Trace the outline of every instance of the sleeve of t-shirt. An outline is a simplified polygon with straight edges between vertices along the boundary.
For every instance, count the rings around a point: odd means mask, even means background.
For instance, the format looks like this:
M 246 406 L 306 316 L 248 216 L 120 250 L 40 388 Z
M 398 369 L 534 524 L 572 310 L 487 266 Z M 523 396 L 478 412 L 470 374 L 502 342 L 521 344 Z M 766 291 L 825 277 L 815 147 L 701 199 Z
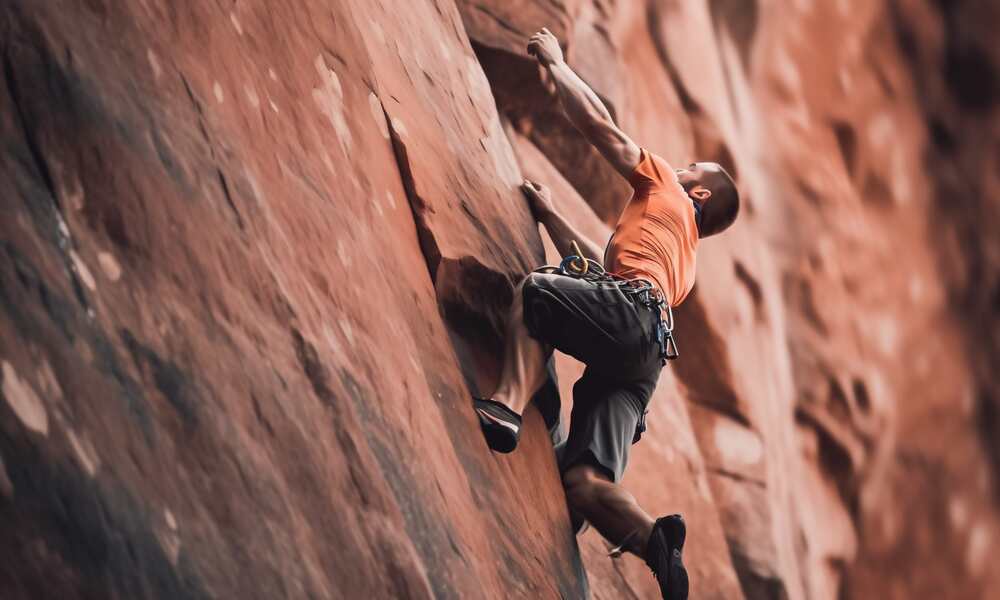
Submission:
M 654 188 L 664 187 L 677 185 L 677 178 L 674 169 L 661 157 L 643 148 L 640 154 L 640 160 L 629 178 L 629 182 L 635 190 L 645 189 L 650 191 Z

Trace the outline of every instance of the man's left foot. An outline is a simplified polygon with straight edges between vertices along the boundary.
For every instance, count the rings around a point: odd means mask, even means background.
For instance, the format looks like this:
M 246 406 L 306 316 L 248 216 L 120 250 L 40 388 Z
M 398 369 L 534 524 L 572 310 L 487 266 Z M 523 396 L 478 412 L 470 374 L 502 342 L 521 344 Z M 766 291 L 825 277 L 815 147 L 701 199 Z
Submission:
M 689 586 L 688 575 L 682 561 L 682 552 L 686 534 L 686 527 L 681 516 L 676 514 L 658 519 L 655 523 L 647 545 L 645 560 L 657 578 L 663 600 L 687 600 Z
M 519 440 L 519 434 L 522 421 L 520 416 L 504 405 L 489 399 L 479 398 L 473 398 L 475 410 L 479 419 L 481 427 L 489 447 L 496 452 L 505 453 L 512 452 L 516 447 Z

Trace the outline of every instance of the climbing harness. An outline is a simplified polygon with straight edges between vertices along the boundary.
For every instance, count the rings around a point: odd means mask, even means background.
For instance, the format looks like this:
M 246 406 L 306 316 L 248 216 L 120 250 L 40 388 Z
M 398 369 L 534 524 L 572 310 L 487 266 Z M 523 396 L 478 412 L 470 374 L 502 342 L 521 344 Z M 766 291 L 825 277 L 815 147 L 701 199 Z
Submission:
M 556 273 L 597 283 L 610 283 L 615 285 L 625 294 L 632 296 L 643 306 L 657 312 L 660 316 L 657 322 L 655 333 L 660 350 L 661 362 L 665 365 L 667 360 L 675 360 L 680 355 L 673 335 L 674 321 L 671 306 L 663 298 L 661 292 L 645 279 L 625 279 L 613 273 L 607 272 L 601 264 L 586 258 L 575 241 L 570 242 L 575 255 L 565 256 L 558 266 L 546 265 L 534 271 L 542 273 Z

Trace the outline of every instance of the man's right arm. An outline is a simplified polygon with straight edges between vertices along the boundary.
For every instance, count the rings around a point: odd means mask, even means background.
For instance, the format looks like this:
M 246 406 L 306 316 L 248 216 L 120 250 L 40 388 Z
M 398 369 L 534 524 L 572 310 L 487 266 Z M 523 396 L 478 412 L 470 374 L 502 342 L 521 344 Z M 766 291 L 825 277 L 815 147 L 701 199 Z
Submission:
M 603 263 L 603 249 L 578 230 L 557 211 L 551 197 L 551 191 L 545 186 L 526 180 L 522 186 L 522 190 L 527 196 L 532 214 L 536 220 L 544 226 L 561 256 L 565 257 L 576 253 L 570 242 L 576 241 L 584 257 L 599 263 Z
M 581 133 L 624 178 L 629 179 L 640 159 L 640 148 L 623 132 L 616 125 L 606 107 L 597 95 L 565 62 L 557 40 L 546 28 L 532 36 L 527 49 L 548 72 L 557 90 L 564 110 L 568 118 Z
M 571 245 L 571 241 L 576 241 L 584 257 L 597 262 L 603 264 L 603 249 L 575 228 L 558 211 L 554 210 L 542 216 L 541 220 L 562 257 L 576 254 Z

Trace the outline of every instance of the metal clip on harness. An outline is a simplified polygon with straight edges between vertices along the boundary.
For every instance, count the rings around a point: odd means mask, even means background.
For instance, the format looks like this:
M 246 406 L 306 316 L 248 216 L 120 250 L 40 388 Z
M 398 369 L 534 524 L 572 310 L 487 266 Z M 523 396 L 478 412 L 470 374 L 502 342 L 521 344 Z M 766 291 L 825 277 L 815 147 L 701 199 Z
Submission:
M 671 307 L 649 282 L 638 280 L 626 280 L 605 271 L 602 265 L 585 257 L 574 239 L 570 244 L 576 254 L 567 256 L 557 266 L 547 265 L 535 270 L 536 272 L 557 273 L 596 282 L 600 281 L 611 282 L 622 288 L 628 288 L 628 293 L 634 294 L 639 302 L 649 308 L 660 311 L 661 316 L 665 307 L 667 318 L 658 320 L 656 327 L 656 336 L 660 351 L 660 357 L 664 364 L 669 360 L 676 360 L 680 355 L 673 335 L 674 321 Z

